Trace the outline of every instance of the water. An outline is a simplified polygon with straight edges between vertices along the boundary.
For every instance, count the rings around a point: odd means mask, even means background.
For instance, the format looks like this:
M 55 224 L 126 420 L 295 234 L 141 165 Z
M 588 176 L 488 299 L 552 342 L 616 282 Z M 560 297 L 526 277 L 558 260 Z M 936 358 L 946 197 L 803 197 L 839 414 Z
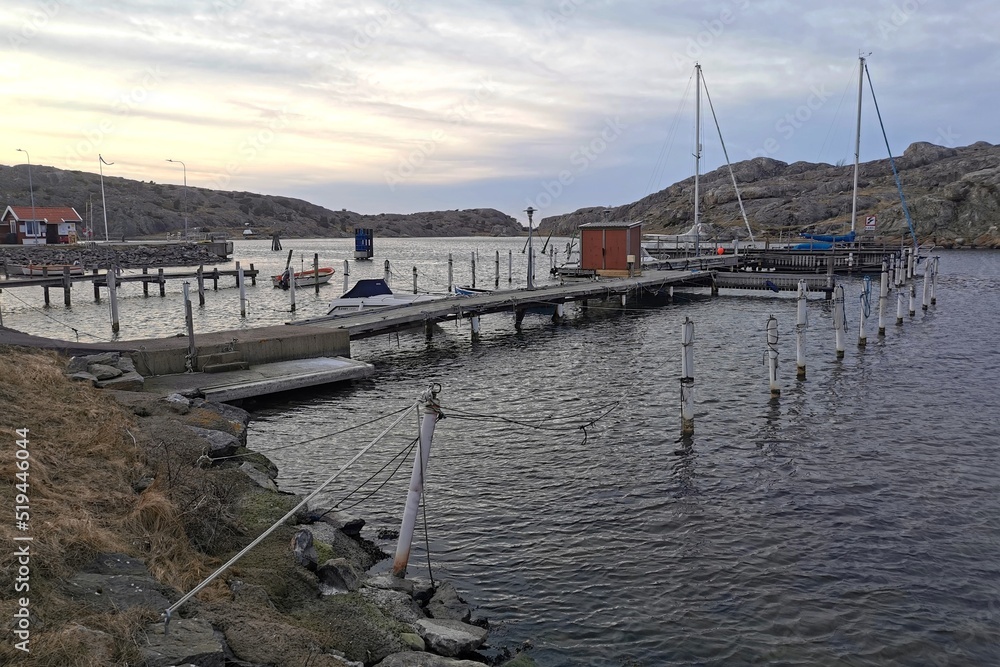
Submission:
M 430 382 L 439 382 L 446 419 L 437 424 L 426 492 L 427 540 L 434 577 L 452 581 L 491 627 L 491 646 L 514 648 L 529 640 L 538 665 L 983 665 L 1000 663 L 1000 566 L 1000 464 L 997 459 L 1000 362 L 996 313 L 1000 311 L 1000 252 L 944 252 L 934 306 L 895 327 L 895 295 L 890 295 L 887 337 L 878 339 L 875 314 L 868 322 L 868 347 L 856 348 L 861 281 L 847 280 L 848 354 L 836 361 L 831 314 L 822 299 L 810 299 L 806 382 L 795 381 L 795 300 L 789 295 L 724 292 L 716 299 L 697 292 L 668 305 L 575 310 L 563 325 L 528 315 L 519 334 L 508 314 L 483 317 L 481 341 L 472 344 L 467 326 L 441 325 L 428 342 L 422 334 L 383 336 L 352 344 L 353 356 L 376 364 L 376 376 L 349 386 L 310 390 L 255 404 L 249 442 L 279 464 L 284 489 L 310 491 L 383 430 Z M 412 415 L 322 495 L 324 504 L 338 502 L 386 464 L 388 468 L 343 505 L 368 521 L 364 534 L 398 526 L 411 462 L 393 458 L 413 442 L 417 420 Z M 696 322 L 696 434 L 687 442 L 679 440 L 679 340 L 685 316 Z M 399 253 L 399 266 L 412 266 L 413 256 L 456 255 L 476 243 L 486 252 L 524 242 L 468 239 L 387 241 L 375 253 Z M 766 321 L 778 317 L 781 397 L 771 401 L 764 362 Z M 422 521 L 418 524 L 409 573 L 427 575 Z

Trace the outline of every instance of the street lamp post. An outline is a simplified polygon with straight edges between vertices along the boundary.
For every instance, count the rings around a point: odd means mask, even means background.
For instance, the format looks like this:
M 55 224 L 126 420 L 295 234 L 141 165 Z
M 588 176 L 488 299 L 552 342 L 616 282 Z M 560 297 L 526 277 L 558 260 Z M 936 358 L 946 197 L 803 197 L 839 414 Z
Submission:
M 187 189 L 186 180 L 186 166 L 184 162 L 179 160 L 168 159 L 165 161 L 182 164 L 184 188 L 183 200 L 184 222 L 184 239 L 188 240 L 188 221 L 186 199 L 186 193 Z
M 529 227 L 528 248 L 527 281 L 527 289 L 534 289 L 534 262 L 532 240 L 532 217 L 535 210 L 533 207 L 529 206 L 525 211 L 528 215 Z
M 110 166 L 114 164 L 104 161 L 102 156 L 99 153 L 99 162 L 100 176 L 102 200 L 102 208 L 105 231 L 106 242 L 109 242 L 109 238 L 107 218 L 106 202 L 103 179 L 103 165 L 107 164 Z
M 35 231 L 37 241 L 37 233 L 38 225 L 36 217 L 35 204 L 33 193 L 33 188 L 31 174 L 30 154 L 24 149 L 17 148 L 17 151 L 26 153 L 26 156 L 28 169 L 29 187 L 30 198 L 32 210 L 32 227 Z M 26 223 L 25 228 L 26 237 L 27 237 L 28 227 Z

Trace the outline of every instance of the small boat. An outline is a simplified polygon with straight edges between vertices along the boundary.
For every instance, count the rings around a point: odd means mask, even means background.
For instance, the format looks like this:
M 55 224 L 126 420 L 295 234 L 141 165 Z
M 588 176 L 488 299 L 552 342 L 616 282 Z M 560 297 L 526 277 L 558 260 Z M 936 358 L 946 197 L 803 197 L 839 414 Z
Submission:
M 440 294 L 397 294 L 393 293 L 384 279 L 360 279 L 350 290 L 340 297 L 331 301 L 327 314 L 333 315 L 373 308 L 382 308 L 408 305 L 420 302 L 438 300 L 448 295 Z
M 70 275 L 74 275 L 79 276 L 84 274 L 84 267 L 79 264 L 29 264 L 21 267 L 22 274 L 29 276 L 41 276 L 45 275 L 52 276 L 60 276 L 64 274 L 64 269 L 68 267 Z
M 458 286 L 453 286 L 453 291 L 456 296 L 467 296 L 488 295 L 493 293 L 492 289 L 479 288 L 467 286 Z
M 317 270 L 313 269 L 299 271 L 294 273 L 295 286 L 298 288 L 326 284 L 332 277 L 336 270 L 331 267 L 321 267 Z M 290 270 L 286 269 L 281 275 L 272 276 L 272 282 L 274 287 L 279 287 L 283 289 L 289 289 Z

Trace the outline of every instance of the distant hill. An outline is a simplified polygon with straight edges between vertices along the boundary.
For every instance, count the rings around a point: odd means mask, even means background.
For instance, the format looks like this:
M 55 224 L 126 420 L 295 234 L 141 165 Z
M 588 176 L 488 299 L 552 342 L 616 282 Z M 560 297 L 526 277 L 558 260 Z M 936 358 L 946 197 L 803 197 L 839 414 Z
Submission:
M 336 211 L 299 199 L 246 192 L 224 191 L 188 186 L 186 196 L 189 229 L 205 232 L 226 232 L 231 236 L 240 236 L 247 223 L 257 236 L 268 236 L 276 230 L 283 237 L 351 237 L 355 227 L 373 227 L 377 237 L 471 236 L 475 235 L 510 236 L 522 234 L 524 228 L 513 218 L 494 209 L 451 210 L 400 215 L 396 214 L 363 215 L 343 209 Z M 185 189 L 182 185 L 162 184 L 105 176 L 104 180 L 109 235 L 114 238 L 136 238 L 166 235 L 184 230 Z M 88 222 L 88 201 L 93 203 L 93 218 L 98 237 L 103 237 L 104 221 L 101 205 L 100 175 L 33 164 L 30 171 L 36 206 L 72 206 Z M 28 169 L 25 164 L 14 167 L 0 166 L 0 206 L 30 204 Z
M 942 245 L 963 244 L 1000 247 L 1000 147 L 982 141 L 962 148 L 949 148 L 921 142 L 910 145 L 896 163 L 908 207 L 921 241 L 934 241 Z M 755 235 L 788 236 L 803 231 L 826 233 L 850 230 L 854 165 L 839 166 L 798 162 L 792 164 L 761 157 L 732 165 L 750 225 Z M 679 233 L 693 226 L 693 176 L 633 203 L 607 209 L 600 207 L 582 209 L 569 214 L 544 218 L 539 224 L 539 232 L 571 235 L 580 224 L 603 220 L 643 220 L 643 232 Z M 865 216 L 876 214 L 878 236 L 898 237 L 907 226 L 888 158 L 860 165 L 857 230 L 863 229 Z M 747 237 L 729 170 L 724 166 L 700 177 L 699 189 L 702 194 L 700 221 L 716 229 L 720 238 Z

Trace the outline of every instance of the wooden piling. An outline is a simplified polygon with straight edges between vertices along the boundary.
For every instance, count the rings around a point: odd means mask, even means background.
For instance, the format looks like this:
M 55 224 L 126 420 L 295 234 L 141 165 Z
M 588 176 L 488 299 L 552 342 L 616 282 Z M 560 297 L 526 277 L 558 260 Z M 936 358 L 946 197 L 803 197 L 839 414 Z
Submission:
M 319 262 L 318 253 L 314 253 L 313 264 L 315 282 L 314 285 L 314 291 L 315 295 L 319 295 L 320 282 L 319 281 Z
M 212 278 L 213 282 L 213 291 L 217 291 L 218 289 L 219 271 L 218 267 L 213 267 L 213 274 Z
M 71 307 L 71 288 L 70 269 L 67 265 L 63 267 L 62 283 L 64 294 L 64 305 L 67 309 Z
M 249 263 L 250 271 L 251 286 L 256 286 L 256 272 L 254 269 L 254 263 Z
M 242 319 L 246 317 L 246 293 L 244 272 L 239 261 L 236 264 L 236 278 L 240 296 L 240 310 Z
M 199 307 L 203 307 L 205 304 L 204 266 L 200 264 L 197 271 L 197 281 L 199 301 Z
M 495 282 L 494 284 L 495 288 L 499 288 L 500 274 L 500 254 L 498 249 L 495 256 Z
M 117 266 L 111 265 L 107 273 L 107 282 L 109 295 L 112 330 L 116 335 L 120 330 L 117 296 Z
M 448 255 L 448 293 L 452 293 L 454 291 L 453 272 L 453 256 L 451 252 Z
M 92 269 L 92 283 L 94 295 L 94 299 L 95 303 L 100 303 L 100 292 L 98 280 L 98 275 L 99 273 L 97 268 Z
M 44 301 L 44 306 L 49 308 L 50 304 L 50 294 L 48 285 L 43 285 Z M 42 274 L 42 278 L 48 278 L 48 267 L 43 267 Z
M 160 298 L 165 297 L 165 293 L 166 291 L 165 286 L 166 284 L 164 276 L 164 268 L 159 268 L 157 272 L 157 276 L 159 293 Z
M 475 252 L 472 252 L 471 257 L 471 285 L 474 289 L 476 286 L 476 256 Z
M 413 293 L 416 294 L 418 293 L 418 271 L 416 266 L 414 266 L 412 271 L 413 275 Z
M 149 289 L 149 280 L 145 278 L 142 281 L 143 296 L 148 298 L 149 294 L 148 287 Z M 148 267 L 144 266 L 141 272 L 143 276 L 148 276 Z

